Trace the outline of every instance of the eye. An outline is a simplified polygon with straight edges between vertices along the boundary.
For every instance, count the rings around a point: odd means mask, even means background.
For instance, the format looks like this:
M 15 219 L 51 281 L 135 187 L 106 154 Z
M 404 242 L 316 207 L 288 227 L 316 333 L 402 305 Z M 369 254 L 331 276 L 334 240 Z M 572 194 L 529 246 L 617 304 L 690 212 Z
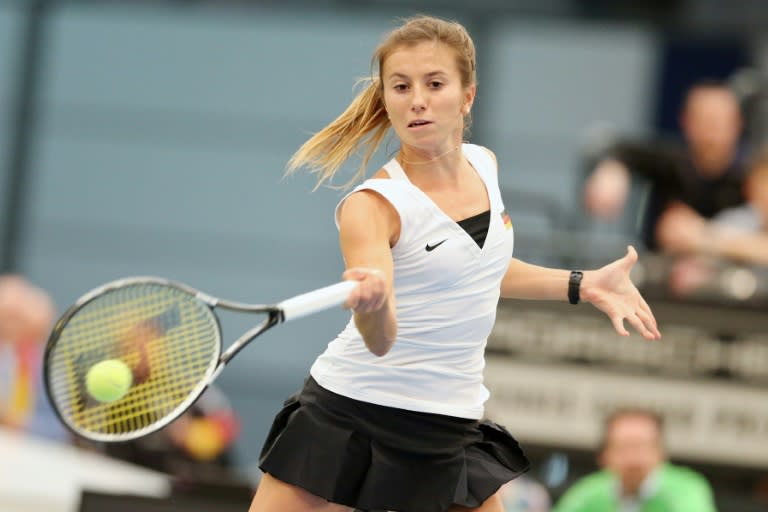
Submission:
M 407 84 L 401 83 L 399 84 L 395 84 L 393 87 L 394 90 L 398 92 L 403 92 L 407 90 L 408 88 Z
M 443 85 L 443 83 L 439 81 L 430 81 L 429 84 L 430 88 L 437 89 L 441 88 Z

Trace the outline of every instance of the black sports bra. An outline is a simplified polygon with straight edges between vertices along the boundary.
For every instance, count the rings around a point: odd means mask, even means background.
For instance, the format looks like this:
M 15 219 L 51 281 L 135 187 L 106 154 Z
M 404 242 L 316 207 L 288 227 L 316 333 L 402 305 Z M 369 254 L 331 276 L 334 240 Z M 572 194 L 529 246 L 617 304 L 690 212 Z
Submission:
M 490 210 L 486 211 L 471 217 L 456 222 L 475 240 L 475 241 L 481 249 L 483 246 L 488 232 L 490 220 Z

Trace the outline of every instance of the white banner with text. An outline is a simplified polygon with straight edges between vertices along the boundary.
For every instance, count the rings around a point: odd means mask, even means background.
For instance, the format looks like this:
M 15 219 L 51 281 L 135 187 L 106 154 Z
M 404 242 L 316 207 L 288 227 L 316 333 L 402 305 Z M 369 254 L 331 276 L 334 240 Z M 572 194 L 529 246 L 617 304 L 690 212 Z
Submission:
M 665 420 L 665 439 L 670 454 L 674 457 L 748 466 L 768 466 L 768 390 L 735 383 L 717 383 L 700 379 L 679 379 L 646 375 L 623 374 L 585 367 L 517 361 L 510 357 L 489 355 L 485 372 L 485 382 L 492 395 L 486 405 L 486 416 L 504 425 L 522 442 L 585 449 L 596 449 L 605 415 L 616 407 L 637 406 L 650 408 L 662 414 Z

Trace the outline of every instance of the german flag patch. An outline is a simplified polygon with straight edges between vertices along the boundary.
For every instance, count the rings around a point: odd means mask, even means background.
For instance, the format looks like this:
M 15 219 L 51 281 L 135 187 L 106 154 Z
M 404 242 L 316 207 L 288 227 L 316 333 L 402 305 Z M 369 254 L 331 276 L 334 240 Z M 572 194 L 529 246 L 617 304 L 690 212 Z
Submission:
M 501 211 L 501 216 L 505 229 L 509 230 L 513 228 L 512 222 L 510 217 L 506 211 L 506 210 L 502 212 Z

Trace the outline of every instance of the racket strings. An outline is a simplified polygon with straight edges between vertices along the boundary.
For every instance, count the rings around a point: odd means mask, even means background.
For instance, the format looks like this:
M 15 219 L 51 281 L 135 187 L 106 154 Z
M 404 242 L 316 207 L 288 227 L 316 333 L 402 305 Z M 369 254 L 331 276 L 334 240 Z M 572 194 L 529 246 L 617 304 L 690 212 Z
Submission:
M 140 283 L 109 291 L 90 301 L 73 315 L 59 333 L 59 338 L 49 355 L 49 386 L 52 398 L 63 419 L 76 431 L 111 436 L 136 433 L 153 426 L 186 407 L 217 363 L 220 347 L 218 326 L 215 317 L 207 306 L 182 290 L 156 283 Z M 119 359 L 132 370 L 133 382 L 127 394 L 114 402 L 102 403 L 92 398 L 85 388 L 85 376 L 92 365 L 107 359 Z

